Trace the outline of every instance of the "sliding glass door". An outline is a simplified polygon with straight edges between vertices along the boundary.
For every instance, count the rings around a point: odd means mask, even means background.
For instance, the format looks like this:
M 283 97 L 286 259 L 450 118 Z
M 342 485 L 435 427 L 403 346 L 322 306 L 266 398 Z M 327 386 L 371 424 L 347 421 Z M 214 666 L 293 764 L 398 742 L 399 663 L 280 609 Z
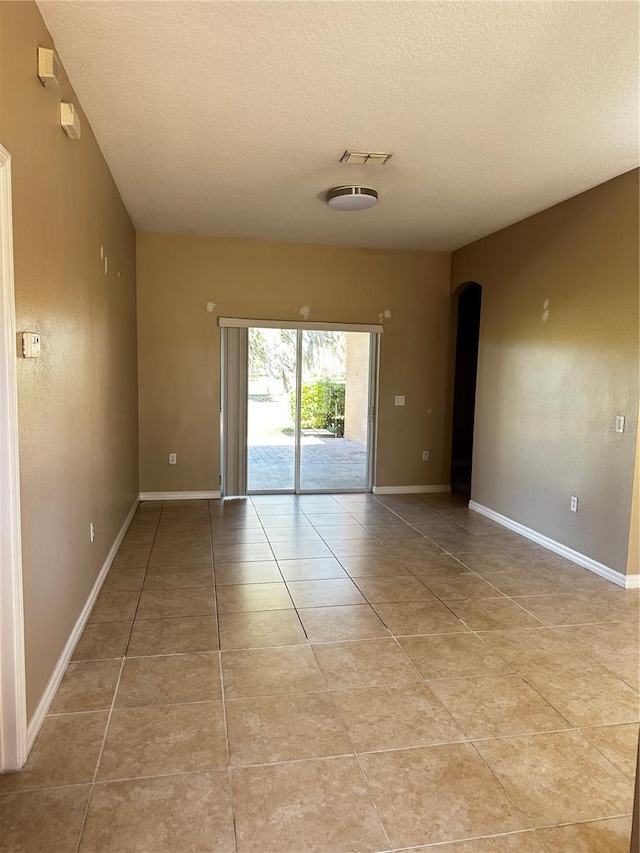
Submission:
M 243 417 L 231 418 L 223 413 L 223 425 L 237 434 L 223 439 L 223 447 L 233 447 L 240 453 L 243 440 L 246 444 L 246 493 L 368 491 L 372 481 L 372 440 L 374 424 L 374 400 L 378 331 L 330 327 L 318 323 L 315 328 L 299 326 L 283 328 L 245 323 L 245 362 L 238 370 L 243 374 L 222 385 L 238 388 L 237 400 L 223 399 L 223 404 L 245 412 L 246 429 L 243 437 L 236 425 Z M 224 329 L 223 341 L 233 340 L 236 329 Z M 234 493 L 244 493 L 241 481 L 234 480 Z M 223 353 L 223 363 L 229 370 L 229 360 Z M 231 494 L 223 482 L 224 494 Z
M 294 492 L 296 488 L 296 411 L 297 377 L 297 332 L 291 329 L 259 328 L 248 328 L 248 362 L 247 449 L 248 490 L 253 492 L 274 491 Z
M 369 486 L 368 450 L 371 415 L 371 385 L 370 376 L 371 334 L 355 332 L 303 330 L 300 395 L 299 485 L 300 491 L 313 491 L 367 490 Z

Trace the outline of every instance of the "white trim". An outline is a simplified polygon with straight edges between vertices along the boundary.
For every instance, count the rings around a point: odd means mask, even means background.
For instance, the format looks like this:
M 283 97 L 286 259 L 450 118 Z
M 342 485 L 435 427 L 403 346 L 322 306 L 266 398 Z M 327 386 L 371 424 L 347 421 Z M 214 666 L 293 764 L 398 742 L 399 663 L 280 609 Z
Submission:
M 369 451 L 371 457 L 370 462 L 368 485 L 372 494 L 374 491 L 374 484 L 377 478 L 378 464 L 378 438 L 379 434 L 378 423 L 378 415 L 380 395 L 380 383 L 381 343 L 380 338 L 374 338 L 371 345 L 375 347 L 375 363 L 372 362 L 371 367 L 374 371 L 373 401 L 370 401 L 374 408 L 374 414 L 372 428 L 372 442 Z
M 102 566 L 81 613 L 68 639 L 35 711 L 29 723 L 27 731 L 27 743 L 29 751 L 32 747 L 48 712 L 64 674 L 106 577 L 120 545 L 136 511 L 139 501 L 137 496 Z
M 629 589 L 640 587 L 640 574 L 626 575 L 603 564 L 559 542 L 548 537 L 472 500 L 468 503 L 470 509 L 513 531 L 553 552 L 558 554 L 621 587 Z
M 377 455 L 377 431 L 378 409 L 379 373 L 379 362 L 380 338 L 376 335 L 370 335 L 369 339 L 368 380 L 367 419 L 368 423 L 366 448 L 367 456 L 367 491 L 371 493 L 375 479 L 375 467 Z
M 141 492 L 139 496 L 140 501 L 173 500 L 187 500 L 210 499 L 221 499 L 221 492 L 219 491 L 185 491 L 163 492 Z
M 25 667 L 19 472 L 15 302 L 14 285 L 11 182 L 11 159 L 9 153 L 0 144 L 0 419 L 0 457 L 3 461 L 0 474 L 0 771 L 18 770 L 27 759 L 27 737 Z
M 450 485 L 410 485 L 408 486 L 374 486 L 372 492 L 376 495 L 416 494 L 441 493 L 450 493 L 451 489 Z
M 384 333 L 384 327 L 380 324 L 365 324 L 333 323 L 321 322 L 251 319 L 221 317 L 217 319 L 219 327 L 254 328 L 268 328 L 306 330 L 319 330 L 353 332 L 361 332 L 379 334 Z

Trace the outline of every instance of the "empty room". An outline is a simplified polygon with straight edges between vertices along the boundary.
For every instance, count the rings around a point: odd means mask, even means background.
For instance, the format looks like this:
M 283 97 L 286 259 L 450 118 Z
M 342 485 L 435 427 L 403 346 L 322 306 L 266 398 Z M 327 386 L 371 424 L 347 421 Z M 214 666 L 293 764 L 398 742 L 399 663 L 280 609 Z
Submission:
M 0 0 L 0 853 L 640 853 L 638 775 L 640 704 L 640 344 L 639 187 L 640 3 L 526 0 Z

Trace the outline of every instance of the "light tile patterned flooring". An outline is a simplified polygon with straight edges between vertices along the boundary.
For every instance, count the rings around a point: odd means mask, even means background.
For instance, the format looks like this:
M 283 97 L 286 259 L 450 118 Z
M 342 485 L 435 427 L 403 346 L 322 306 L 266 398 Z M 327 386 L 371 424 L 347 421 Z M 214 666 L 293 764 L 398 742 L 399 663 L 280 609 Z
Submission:
M 638 722 L 638 593 L 620 589 L 467 510 L 457 498 L 442 495 L 380 499 L 368 495 L 256 497 L 250 501 L 142 503 L 130 527 L 24 771 L 0 777 L 0 851 L 8 853 L 366 853 L 434 848 L 457 853 L 628 853 Z

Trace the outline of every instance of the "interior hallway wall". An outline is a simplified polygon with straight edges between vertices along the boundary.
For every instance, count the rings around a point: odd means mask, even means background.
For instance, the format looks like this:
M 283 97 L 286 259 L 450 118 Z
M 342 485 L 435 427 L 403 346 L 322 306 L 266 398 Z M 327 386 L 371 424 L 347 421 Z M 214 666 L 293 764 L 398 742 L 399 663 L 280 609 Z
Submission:
M 638 413 L 639 301 L 638 278 L 638 173 L 637 169 L 452 253 L 452 290 L 465 281 L 477 281 L 483 288 L 473 467 L 472 499 L 624 574 L 627 570 L 636 434 L 633 428 Z M 616 415 L 626 416 L 627 430 L 622 434 L 614 432 Z M 571 495 L 579 496 L 579 513 L 570 512 Z
M 1 2 L 0 7 L 0 141 L 12 156 L 14 252 L 17 329 L 40 332 L 43 352 L 39 359 L 18 359 L 19 425 L 27 696 L 29 718 L 34 711 L 106 557 L 137 495 L 137 395 L 135 269 L 135 233 L 85 115 L 81 111 L 82 139 L 70 141 L 59 126 L 59 104 L 62 99 L 80 106 L 62 67 L 59 89 L 44 89 L 37 76 L 37 48 L 54 46 L 35 2 Z M 95 523 L 95 543 L 90 543 L 89 522 Z M 109 269 L 99 254 L 102 245 Z
M 219 489 L 220 347 L 217 316 L 302 321 L 307 305 L 309 321 L 382 324 L 376 485 L 446 485 L 449 481 L 450 414 L 450 254 L 442 253 L 373 250 L 221 238 L 138 233 L 138 299 L 140 426 L 140 486 L 142 492 L 215 490 Z M 405 407 L 394 406 L 394 395 L 406 395 Z M 168 466 L 168 452 L 177 452 L 178 464 Z M 422 463 L 422 451 L 429 449 L 432 461 Z M 207 302 L 216 304 L 209 313 Z

